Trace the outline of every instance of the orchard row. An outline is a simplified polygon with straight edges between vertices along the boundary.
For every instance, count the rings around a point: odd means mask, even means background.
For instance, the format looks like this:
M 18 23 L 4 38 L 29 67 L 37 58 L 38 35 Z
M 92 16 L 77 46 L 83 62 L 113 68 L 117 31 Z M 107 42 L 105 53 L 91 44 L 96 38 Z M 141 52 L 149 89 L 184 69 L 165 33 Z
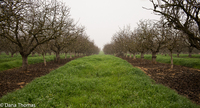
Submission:
M 75 53 L 79 53 L 87 55 L 98 53 L 100 49 L 95 45 L 93 41 L 89 39 L 85 31 L 85 27 L 77 24 L 70 16 L 70 8 L 68 7 L 62 2 L 55 0 L 4 0 L 0 2 L 0 17 L 1 15 L 0 22 L 0 52 L 4 51 L 4 52 L 13 54 L 19 52 L 22 57 L 23 61 L 22 69 L 27 70 L 28 63 L 27 59 L 30 54 L 36 52 L 40 54 L 45 55 L 45 53 L 49 53 L 54 52 L 58 61 L 60 53 L 68 53 L 70 52 Z
M 155 64 L 155 62 L 157 53 L 165 53 L 169 52 L 171 56 L 171 63 L 173 69 L 173 62 L 172 53 L 176 52 L 178 55 L 182 52 L 187 52 L 184 50 L 188 50 L 190 57 L 193 50 L 199 53 L 200 47 L 200 17 L 199 19 L 200 2 L 196 0 L 185 0 L 187 1 L 179 0 L 150 0 L 153 6 L 152 8 L 147 8 L 143 7 L 143 8 L 153 12 L 157 15 L 161 16 L 159 21 L 151 20 L 142 20 L 138 23 L 138 27 L 131 31 L 129 26 L 115 33 L 112 39 L 112 42 L 104 46 L 104 52 L 107 54 L 116 54 L 121 57 L 123 54 L 128 52 L 134 55 L 137 53 L 141 53 L 141 58 L 143 58 L 145 52 L 146 54 L 149 50 L 152 54 L 152 59 Z
M 133 55 L 133 59 L 137 53 L 141 53 L 141 58 L 144 58 L 144 54 L 147 53 L 151 53 L 152 55 L 152 62 L 155 63 L 156 61 L 156 54 L 158 53 L 165 54 L 169 53 L 172 57 L 172 53 L 176 53 L 179 58 L 179 53 L 189 53 L 190 58 L 192 53 L 200 53 L 200 51 L 191 45 L 186 34 L 179 30 L 174 29 L 166 26 L 162 21 L 145 20 L 141 20 L 138 24 L 138 27 L 133 30 L 131 30 L 129 26 L 126 27 L 120 30 L 114 34 L 112 38 L 112 42 L 105 45 L 103 50 L 105 54 L 116 54 L 116 56 L 123 56 L 128 53 Z

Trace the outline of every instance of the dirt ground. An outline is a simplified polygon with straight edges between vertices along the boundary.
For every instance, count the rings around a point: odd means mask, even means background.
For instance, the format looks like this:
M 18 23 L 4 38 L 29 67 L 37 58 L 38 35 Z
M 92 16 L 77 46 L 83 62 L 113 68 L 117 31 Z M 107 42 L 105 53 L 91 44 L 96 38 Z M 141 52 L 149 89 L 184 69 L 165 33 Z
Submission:
M 130 63 L 135 67 L 137 67 L 141 69 L 149 76 L 159 84 L 162 84 L 178 92 L 178 94 L 186 96 L 188 98 L 194 102 L 200 105 L 200 70 L 181 66 L 174 65 L 174 70 L 170 69 L 170 64 L 166 64 L 162 63 L 152 64 L 153 63 L 149 60 L 143 60 L 138 58 L 134 60 L 131 58 L 122 57 L 122 58 Z
M 61 58 L 59 62 L 51 61 L 46 63 L 48 64 L 45 67 L 43 63 L 32 64 L 28 66 L 28 70 L 27 72 L 21 71 L 23 69 L 19 68 L 11 69 L 0 72 L 0 98 L 4 95 L 8 93 L 9 92 L 22 88 L 27 84 L 31 82 L 33 80 L 38 77 L 40 77 L 49 73 L 50 71 L 55 69 L 65 64 L 70 61 L 75 59 L 79 57 L 73 57 L 75 58 L 62 59 Z

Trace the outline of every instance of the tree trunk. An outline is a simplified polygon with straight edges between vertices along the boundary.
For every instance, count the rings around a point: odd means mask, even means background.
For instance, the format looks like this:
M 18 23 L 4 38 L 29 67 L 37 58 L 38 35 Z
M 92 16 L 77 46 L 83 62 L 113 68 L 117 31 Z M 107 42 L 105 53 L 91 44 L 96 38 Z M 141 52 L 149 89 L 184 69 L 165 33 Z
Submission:
M 171 57 L 171 53 L 169 53 L 170 58 Z
M 130 59 L 132 57 L 130 53 L 129 56 Z
M 189 55 L 187 55 L 191 58 L 192 57 L 192 53 L 193 47 L 188 47 L 189 49 Z
M 27 71 L 28 67 L 28 55 L 23 55 L 22 58 L 23 62 L 22 60 L 22 69 L 23 71 Z
M 65 60 L 67 57 L 67 53 L 65 53 Z
M 133 57 L 133 59 L 136 59 L 135 54 L 134 52 Z
M 46 65 L 45 55 L 44 57 L 45 54 L 42 54 L 44 62 L 45 67 Z
M 13 57 L 14 53 L 11 53 L 11 57 Z
M 141 52 L 141 59 L 144 59 L 144 52 Z
M 72 58 L 72 53 L 70 53 L 70 58 Z
M 179 54 L 180 53 L 177 53 L 177 57 L 180 57 Z
M 152 52 L 152 63 L 155 64 L 156 64 L 156 52 Z
M 171 57 L 171 69 L 173 69 L 173 60 L 172 51 L 170 51 L 171 55 L 170 53 Z
M 191 55 L 190 51 L 188 56 L 191 58 L 192 57 L 192 53 Z
M 60 53 L 58 52 L 56 52 L 56 61 L 58 62 L 60 58 Z

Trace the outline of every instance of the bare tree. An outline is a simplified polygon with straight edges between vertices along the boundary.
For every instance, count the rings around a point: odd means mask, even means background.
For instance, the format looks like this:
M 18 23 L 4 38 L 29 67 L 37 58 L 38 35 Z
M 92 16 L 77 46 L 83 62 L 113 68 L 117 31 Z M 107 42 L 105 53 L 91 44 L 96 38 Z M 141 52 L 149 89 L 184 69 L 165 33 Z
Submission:
M 176 48 L 178 40 L 180 39 L 180 31 L 175 30 L 173 29 L 169 29 L 169 27 L 167 31 L 165 28 L 167 34 L 166 35 L 166 46 L 169 51 L 170 51 L 171 61 L 171 69 L 173 69 L 173 56 L 172 53 L 173 55 L 173 50 Z
M 124 56 L 124 53 L 127 53 L 127 48 L 126 41 L 125 37 L 126 39 L 125 35 L 128 35 L 125 33 L 128 33 L 125 27 L 123 30 L 121 29 L 113 35 L 112 40 L 113 40 L 114 48 L 117 54 L 117 56 Z
M 137 47 L 135 47 L 137 52 L 140 52 L 141 54 L 141 59 L 144 59 L 144 54 L 148 49 L 147 50 L 147 45 L 146 41 L 143 36 L 144 35 L 142 30 L 140 28 L 136 28 L 134 31 L 134 35 L 133 36 L 135 37 L 133 37 L 136 41 L 135 42 L 137 43 L 135 43 Z
M 150 20 L 145 20 L 147 21 L 140 21 L 140 23 L 138 25 L 138 29 L 140 29 L 142 33 L 141 35 L 140 35 L 143 40 L 145 41 L 145 45 L 147 48 L 148 49 L 151 51 L 152 55 L 152 63 L 154 63 L 155 65 L 156 61 L 156 55 L 163 46 L 165 43 L 165 39 L 163 34 L 162 36 L 162 32 L 163 32 L 161 28 L 160 30 L 160 27 L 158 26 L 160 26 L 158 22 L 156 23 Z
M 47 43 L 42 44 L 36 47 L 38 48 L 35 49 L 36 53 L 37 51 L 39 55 L 40 53 L 43 57 L 44 64 L 46 67 L 46 61 L 45 56 L 48 51 L 49 53 L 50 48 L 49 45 L 50 47 L 49 42 L 45 42 Z

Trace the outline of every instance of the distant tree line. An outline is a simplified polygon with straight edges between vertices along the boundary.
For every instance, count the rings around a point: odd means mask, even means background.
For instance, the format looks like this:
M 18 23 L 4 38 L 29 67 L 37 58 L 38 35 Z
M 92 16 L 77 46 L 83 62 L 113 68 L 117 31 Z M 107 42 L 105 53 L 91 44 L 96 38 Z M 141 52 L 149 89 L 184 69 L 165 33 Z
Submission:
M 27 71 L 28 61 L 27 59 L 30 54 L 38 53 L 43 55 L 43 58 L 46 53 L 50 53 L 50 55 L 53 51 L 56 55 L 56 60 L 59 60 L 60 56 L 59 53 L 74 53 L 75 55 L 82 54 L 87 55 L 96 54 L 99 52 L 99 48 L 95 45 L 93 41 L 90 40 L 85 32 L 85 27 L 81 26 L 78 26 L 70 16 L 70 8 L 66 6 L 63 2 L 60 2 L 56 0 L 1 0 L 0 3 L 0 52 L 4 52 L 14 54 L 19 52 L 23 60 L 22 69 Z

